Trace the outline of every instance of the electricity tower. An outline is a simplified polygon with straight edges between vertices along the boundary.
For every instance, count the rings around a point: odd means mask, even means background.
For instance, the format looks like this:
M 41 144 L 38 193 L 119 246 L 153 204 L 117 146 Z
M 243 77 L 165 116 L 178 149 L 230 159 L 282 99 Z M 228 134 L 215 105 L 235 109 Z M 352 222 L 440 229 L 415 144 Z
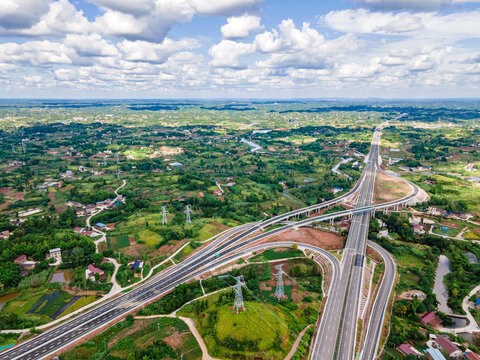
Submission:
M 117 151 L 116 156 L 116 164 L 119 164 L 119 154 Z
M 191 224 L 191 213 L 192 211 L 190 207 L 192 205 L 187 205 L 186 208 L 185 212 L 186 216 L 186 224 Z
M 22 140 L 21 144 L 22 146 L 22 150 L 25 155 L 26 152 L 26 146 L 24 141 Z
M 11 144 L 12 152 L 15 153 L 16 152 L 15 148 L 15 144 Z
M 283 274 L 286 274 L 282 269 L 283 264 L 282 264 L 275 266 L 278 272 L 274 275 L 277 281 L 277 283 L 274 297 L 278 299 L 278 300 L 285 299 L 287 298 L 284 292 L 283 278 Z
M 120 169 L 117 169 L 116 172 L 116 178 L 119 179 L 120 179 Z
M 237 315 L 239 311 L 246 311 L 243 300 L 242 287 L 246 285 L 243 281 L 243 276 L 241 275 L 237 277 L 234 278 L 237 282 L 236 284 L 232 286 L 233 289 L 235 293 L 234 306 L 234 310 L 236 310 Z
M 168 222 L 167 215 L 168 211 L 166 210 L 166 206 L 162 206 L 162 225 L 166 225 Z
M 105 168 L 107 165 L 107 159 L 105 156 L 104 159 L 103 164 Z

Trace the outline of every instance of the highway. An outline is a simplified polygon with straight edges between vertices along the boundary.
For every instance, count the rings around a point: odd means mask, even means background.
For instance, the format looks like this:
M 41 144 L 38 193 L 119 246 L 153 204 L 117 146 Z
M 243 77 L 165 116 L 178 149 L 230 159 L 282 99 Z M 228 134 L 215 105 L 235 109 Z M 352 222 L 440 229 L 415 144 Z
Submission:
M 342 196 L 330 201 L 274 217 L 258 223 L 245 225 L 234 229 L 216 240 L 190 258 L 129 292 L 124 294 L 55 327 L 0 354 L 0 360 L 11 360 L 20 359 L 24 360 L 41 359 L 53 354 L 93 332 L 113 322 L 172 289 L 177 285 L 222 263 L 226 263 L 235 251 L 255 242 L 280 232 L 309 224 L 314 221 L 320 221 L 355 213 L 347 244 L 342 261 L 340 280 L 333 283 L 325 311 L 324 318 L 333 320 L 329 325 L 335 323 L 335 314 L 332 310 L 344 305 L 335 294 L 347 292 L 347 282 L 354 292 L 361 285 L 361 276 L 355 274 L 364 268 L 357 265 L 364 262 L 366 236 L 364 241 L 353 240 L 360 238 L 368 231 L 368 220 L 372 209 L 390 206 L 400 202 L 398 201 L 372 206 L 369 193 L 373 192 L 374 176 L 378 155 L 378 147 L 374 141 L 370 154 L 366 169 L 353 189 Z M 257 231 L 294 216 L 317 210 L 322 207 L 331 206 L 358 191 L 359 195 L 356 209 L 304 219 L 293 224 L 271 230 L 255 236 L 251 236 Z M 348 321 L 344 321 L 345 334 L 349 336 L 356 326 L 356 318 L 353 322 L 349 319 L 359 313 L 356 309 L 354 315 L 345 317 Z M 316 340 L 314 359 L 329 359 L 334 357 L 318 357 L 324 350 Z M 352 347 L 347 338 L 342 343 L 342 354 L 347 354 Z M 347 268 L 351 268 L 355 264 L 356 269 L 346 278 Z M 328 322 L 322 320 L 321 326 Z M 328 334 L 333 332 L 327 328 Z M 355 341 L 355 335 L 351 340 Z
M 350 360 L 355 358 L 355 346 L 358 315 L 361 295 L 366 246 L 370 217 L 370 211 L 363 210 L 354 214 L 351 223 L 350 228 L 342 258 L 340 281 L 333 286 L 332 293 L 332 305 L 325 309 L 323 316 L 327 319 L 322 322 L 318 331 L 311 359 L 319 359 L 324 360 L 333 359 Z M 374 135 L 371 148 L 363 175 L 363 180 L 359 187 L 356 208 L 361 209 L 371 206 L 373 195 L 376 171 L 378 166 L 378 158 L 380 139 L 380 129 L 376 129 Z

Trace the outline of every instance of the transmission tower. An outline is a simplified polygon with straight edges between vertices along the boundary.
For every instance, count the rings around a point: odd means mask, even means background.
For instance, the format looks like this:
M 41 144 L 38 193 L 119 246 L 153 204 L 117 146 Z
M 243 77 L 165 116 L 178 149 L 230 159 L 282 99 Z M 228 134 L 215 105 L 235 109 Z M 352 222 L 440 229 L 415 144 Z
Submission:
M 168 222 L 167 215 L 168 211 L 166 210 L 166 206 L 162 206 L 162 225 L 166 225 Z
M 120 169 L 117 169 L 116 172 L 116 178 L 119 179 L 120 177 Z
M 243 280 L 243 277 L 242 275 L 234 278 L 237 282 L 236 284 L 232 286 L 233 289 L 235 293 L 234 305 L 234 309 L 238 315 L 239 310 L 244 311 L 246 311 L 243 300 L 242 287 L 246 285 L 244 284 Z
M 192 213 L 190 206 L 192 205 L 187 205 L 186 208 L 185 212 L 186 216 L 186 224 L 191 224 L 191 211 Z
M 119 164 L 119 154 L 117 151 L 116 156 L 116 164 Z
M 103 164 L 105 168 L 107 165 L 107 160 L 105 156 L 104 159 Z
M 26 146 L 24 141 L 22 140 L 21 144 L 22 146 L 22 150 L 25 155 L 26 152 Z
M 14 154 L 16 150 L 15 149 L 15 144 L 11 144 L 12 152 L 14 152 Z
M 279 300 L 288 298 L 285 295 L 284 291 L 283 278 L 283 274 L 286 274 L 282 269 L 283 264 L 281 264 L 274 267 L 279 271 L 275 274 L 275 276 L 277 283 L 274 297 L 278 299 Z

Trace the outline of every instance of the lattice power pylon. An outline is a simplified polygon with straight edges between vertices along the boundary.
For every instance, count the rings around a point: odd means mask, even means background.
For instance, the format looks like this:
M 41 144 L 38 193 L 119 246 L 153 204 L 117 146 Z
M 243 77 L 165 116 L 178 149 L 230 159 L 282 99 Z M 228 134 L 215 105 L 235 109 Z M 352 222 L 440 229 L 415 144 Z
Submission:
M 26 145 L 24 141 L 22 140 L 21 144 L 22 146 L 22 150 L 25 155 L 26 152 Z
M 120 177 L 120 171 L 118 168 L 116 171 L 116 178 L 119 179 Z
M 117 151 L 116 156 L 116 164 L 119 164 L 119 154 Z
M 185 212 L 186 216 L 186 224 L 191 224 L 191 213 L 192 211 L 190 207 L 192 205 L 187 205 L 186 208 Z
M 242 287 L 246 285 L 243 281 L 243 276 L 239 276 L 234 278 L 237 282 L 236 284 L 232 286 L 233 289 L 235 293 L 234 305 L 234 309 L 238 315 L 239 310 L 244 311 L 246 311 L 244 304 L 242 291 Z
M 105 168 L 107 165 L 107 159 L 105 156 L 104 159 L 103 164 Z
M 167 215 L 168 211 L 166 210 L 166 206 L 162 206 L 162 225 L 166 225 L 168 222 Z
M 279 300 L 284 299 L 288 298 L 287 297 L 284 292 L 283 275 L 284 274 L 286 274 L 282 269 L 283 264 L 281 264 L 274 267 L 279 271 L 275 274 L 275 277 L 277 281 L 274 298 L 275 297 Z

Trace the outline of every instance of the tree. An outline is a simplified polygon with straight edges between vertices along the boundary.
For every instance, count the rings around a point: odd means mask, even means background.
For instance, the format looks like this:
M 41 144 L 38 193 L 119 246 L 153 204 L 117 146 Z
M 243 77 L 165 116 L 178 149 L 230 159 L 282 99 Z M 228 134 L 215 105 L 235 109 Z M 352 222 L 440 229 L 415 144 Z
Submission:
M 2 284 L 6 287 L 13 287 L 17 285 L 19 283 L 20 279 L 19 273 L 20 271 L 20 267 L 12 262 L 7 262 L 2 265 L 2 270 L 0 273 L 0 284 Z
M 77 267 L 81 265 L 85 262 L 85 258 L 84 251 L 83 249 L 79 247 L 75 247 L 72 251 L 70 256 L 71 262 L 74 267 Z
M 41 284 L 41 282 L 39 276 L 36 274 L 35 274 L 30 277 L 30 283 L 33 288 L 39 287 Z

